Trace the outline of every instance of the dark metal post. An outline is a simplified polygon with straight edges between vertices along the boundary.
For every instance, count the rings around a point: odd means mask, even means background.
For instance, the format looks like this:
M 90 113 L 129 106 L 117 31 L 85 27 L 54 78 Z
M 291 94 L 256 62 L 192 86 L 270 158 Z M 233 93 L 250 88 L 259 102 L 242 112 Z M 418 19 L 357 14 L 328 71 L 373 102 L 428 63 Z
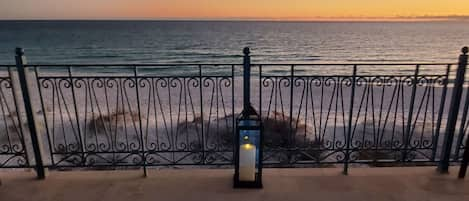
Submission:
M 234 164 L 235 168 L 233 180 L 233 188 L 262 188 L 262 170 L 263 148 L 263 132 L 262 121 L 259 115 L 251 105 L 250 100 L 250 76 L 251 70 L 250 55 L 249 57 L 250 51 L 248 47 L 243 49 L 244 58 L 243 63 L 243 90 L 244 95 L 243 100 L 244 107 L 242 112 L 236 121 Z
M 244 108 L 249 108 L 250 104 L 250 80 L 251 68 L 250 55 L 250 51 L 249 47 L 245 47 L 243 50 L 244 57 L 243 62 L 243 90 L 244 88 L 243 104 Z
M 459 172 L 458 177 L 462 179 L 463 178 L 465 177 L 467 171 L 467 167 L 469 162 L 469 137 L 466 141 L 465 146 L 465 148 L 462 161 Z M 469 101 L 469 100 L 466 99 L 466 104 L 465 104 L 463 120 L 461 124 L 461 131 L 460 133 L 461 139 L 464 135 L 464 125 L 467 117 L 468 107 L 469 105 L 467 101 Z M 460 63 L 464 63 L 465 62 L 467 69 L 468 56 L 467 54 L 469 50 L 468 49 L 466 46 L 464 49 L 463 47 L 463 55 L 461 55 L 460 59 Z M 468 90 L 468 96 L 466 97 L 469 97 L 469 89 Z
M 37 174 L 37 179 L 45 179 L 45 171 L 42 158 L 42 155 L 39 142 L 38 133 L 36 129 L 35 123 L 33 115 L 34 115 L 28 86 L 24 66 L 26 63 L 26 59 L 24 55 L 24 52 L 22 48 L 16 48 L 15 52 L 17 53 L 15 57 L 16 61 L 16 65 L 19 77 L 19 82 L 21 86 L 21 90 L 25 108 L 27 118 L 28 126 L 31 137 L 32 145 L 34 153 L 35 159 L 35 167 Z
M 458 117 L 461 99 L 462 95 L 466 69 L 468 60 L 468 47 L 462 48 L 462 53 L 459 58 L 459 62 L 456 77 L 454 83 L 453 91 L 449 110 L 447 123 L 443 145 L 443 148 L 441 156 L 441 160 L 438 169 L 440 173 L 449 173 L 449 163 L 451 154 L 454 135 L 456 125 Z

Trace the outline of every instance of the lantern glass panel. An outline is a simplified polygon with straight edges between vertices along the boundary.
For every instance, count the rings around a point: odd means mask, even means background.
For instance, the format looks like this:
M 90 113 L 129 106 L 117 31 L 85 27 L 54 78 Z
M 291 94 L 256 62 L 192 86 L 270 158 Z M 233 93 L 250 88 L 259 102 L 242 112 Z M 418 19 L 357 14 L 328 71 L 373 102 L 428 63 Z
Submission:
M 242 181 L 256 181 L 256 176 L 258 172 L 259 162 L 259 142 L 260 130 L 240 130 L 240 134 L 239 161 L 239 179 Z

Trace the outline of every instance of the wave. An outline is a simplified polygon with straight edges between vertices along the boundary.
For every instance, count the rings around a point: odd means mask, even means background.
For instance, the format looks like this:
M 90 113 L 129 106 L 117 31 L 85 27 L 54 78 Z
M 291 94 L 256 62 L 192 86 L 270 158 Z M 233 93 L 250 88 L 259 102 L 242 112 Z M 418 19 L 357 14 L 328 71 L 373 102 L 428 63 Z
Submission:
M 409 59 L 348 59 L 345 61 L 354 62 L 414 62 L 417 60 Z
M 77 55 L 79 56 L 74 56 L 74 58 L 79 59 L 91 59 L 108 58 L 123 58 L 127 56 L 121 55 Z

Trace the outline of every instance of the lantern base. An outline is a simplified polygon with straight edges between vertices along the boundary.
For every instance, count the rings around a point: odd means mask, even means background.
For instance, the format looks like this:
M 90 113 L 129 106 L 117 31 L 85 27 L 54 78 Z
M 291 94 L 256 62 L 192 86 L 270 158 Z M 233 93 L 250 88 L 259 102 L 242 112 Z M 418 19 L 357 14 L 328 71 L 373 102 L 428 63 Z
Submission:
M 243 188 L 258 189 L 262 189 L 263 187 L 262 181 L 261 180 L 258 174 L 256 172 L 256 177 L 255 181 L 239 181 L 238 176 L 235 174 L 233 178 L 233 188 Z

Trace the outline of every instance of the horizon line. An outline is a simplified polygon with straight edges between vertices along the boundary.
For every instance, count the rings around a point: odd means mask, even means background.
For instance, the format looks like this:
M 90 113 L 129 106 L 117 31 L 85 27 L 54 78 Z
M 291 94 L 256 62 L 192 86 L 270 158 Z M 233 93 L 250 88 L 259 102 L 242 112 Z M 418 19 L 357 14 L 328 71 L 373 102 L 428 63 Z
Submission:
M 139 21 L 172 22 L 469 22 L 469 19 L 345 19 L 333 19 L 329 20 L 319 19 L 306 19 L 302 20 L 296 19 L 204 19 L 182 19 L 178 18 L 174 19 L 163 19 L 129 18 L 113 18 L 91 19 L 85 18 L 69 19 L 65 18 L 57 19 L 32 19 L 26 18 L 24 19 L 0 19 L 0 21 L 39 21 L 37 22 L 44 21 L 130 21 Z
M 0 21 L 261 21 L 284 22 L 356 22 L 398 22 L 431 21 L 469 21 L 469 15 L 451 15 L 441 16 L 424 15 L 420 16 L 389 16 L 377 17 L 355 16 L 347 17 L 343 16 L 337 17 L 323 17 L 319 16 L 313 17 L 287 17 L 283 18 L 265 17 L 119 17 L 85 18 L 0 18 Z

